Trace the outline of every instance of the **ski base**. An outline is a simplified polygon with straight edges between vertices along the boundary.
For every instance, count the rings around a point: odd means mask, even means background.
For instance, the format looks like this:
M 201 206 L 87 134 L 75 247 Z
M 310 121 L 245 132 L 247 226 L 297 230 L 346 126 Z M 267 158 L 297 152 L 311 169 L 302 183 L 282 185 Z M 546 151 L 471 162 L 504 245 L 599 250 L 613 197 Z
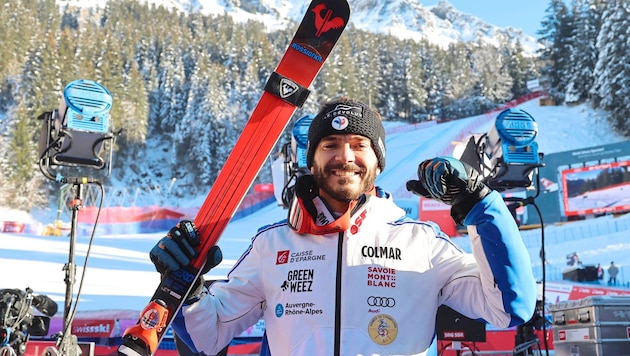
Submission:
M 147 351 L 148 350 L 147 345 L 141 342 L 135 342 L 138 340 L 128 339 L 130 340 L 125 340 L 125 342 L 119 346 L 118 350 L 118 355 L 133 356 L 151 356 Z

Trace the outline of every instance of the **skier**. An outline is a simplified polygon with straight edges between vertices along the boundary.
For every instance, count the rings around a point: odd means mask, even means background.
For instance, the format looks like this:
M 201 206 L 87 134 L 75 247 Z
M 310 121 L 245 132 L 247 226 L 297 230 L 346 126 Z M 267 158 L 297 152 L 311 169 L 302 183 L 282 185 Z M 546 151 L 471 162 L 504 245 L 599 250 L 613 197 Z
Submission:
M 451 215 L 457 222 L 467 226 L 473 253 L 465 253 L 433 224 L 405 218 L 405 212 L 390 199 L 373 194 L 376 176 L 385 168 L 385 131 L 378 113 L 360 101 L 344 97 L 323 105 L 310 126 L 308 136 L 307 163 L 312 175 L 302 175 L 296 183 L 296 192 L 286 220 L 260 228 L 249 247 L 229 272 L 227 281 L 214 283 L 208 291 L 199 280 L 172 325 L 177 335 L 196 351 L 212 355 L 230 343 L 233 338 L 263 317 L 269 350 L 272 355 L 341 355 L 372 354 L 427 355 L 435 341 L 435 319 L 438 307 L 444 304 L 471 318 L 485 320 L 500 329 L 528 322 L 534 314 L 537 290 L 529 257 L 514 220 L 499 193 L 484 185 L 479 174 L 469 166 L 451 157 L 438 157 L 423 161 L 418 168 L 418 180 L 407 181 L 407 190 L 451 205 Z M 158 271 L 175 270 L 188 263 L 195 253 L 187 247 L 195 232 L 175 227 L 151 250 L 150 255 Z M 220 263 L 221 250 L 215 246 L 209 251 L 207 269 Z

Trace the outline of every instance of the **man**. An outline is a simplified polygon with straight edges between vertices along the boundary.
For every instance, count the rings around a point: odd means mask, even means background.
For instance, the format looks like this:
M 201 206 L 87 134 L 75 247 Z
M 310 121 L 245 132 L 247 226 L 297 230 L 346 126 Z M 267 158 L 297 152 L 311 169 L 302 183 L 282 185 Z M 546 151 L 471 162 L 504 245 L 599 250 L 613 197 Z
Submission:
M 484 320 L 500 328 L 518 325 L 530 320 L 534 313 L 537 291 L 529 258 L 516 225 L 500 195 L 482 184 L 477 173 L 456 159 L 443 157 L 421 162 L 418 171 L 419 179 L 406 182 L 410 191 L 452 205 L 451 214 L 457 222 L 467 225 L 474 254 L 465 253 L 431 223 L 424 223 L 406 218 L 403 210 L 376 192 L 375 180 L 385 167 L 385 135 L 380 114 L 361 102 L 345 97 L 324 105 L 311 124 L 308 135 L 307 164 L 312 174 L 300 177 L 296 184 L 296 194 L 285 221 L 262 227 L 228 275 L 228 281 L 214 283 L 209 292 L 199 287 L 172 323 L 176 333 L 193 349 L 210 355 L 220 350 L 247 327 L 264 317 L 269 352 L 273 355 L 425 355 L 434 341 L 436 311 L 443 303 L 471 318 Z M 158 270 L 173 269 L 189 263 L 178 242 L 187 240 L 183 231 L 184 238 L 165 237 L 150 253 Z M 218 262 L 219 250 L 212 250 L 208 261 Z M 181 237 L 183 232 L 175 229 L 171 233 Z
M 610 265 L 608 268 L 608 274 L 609 276 L 608 285 L 616 286 L 617 282 L 618 267 L 614 264 L 614 261 L 611 261 Z

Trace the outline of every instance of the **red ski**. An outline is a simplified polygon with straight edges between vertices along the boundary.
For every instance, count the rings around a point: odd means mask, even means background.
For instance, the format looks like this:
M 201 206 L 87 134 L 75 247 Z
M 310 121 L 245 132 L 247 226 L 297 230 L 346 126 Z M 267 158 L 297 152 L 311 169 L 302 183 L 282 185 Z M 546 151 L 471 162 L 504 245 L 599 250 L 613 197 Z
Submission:
M 148 356 L 154 354 L 173 317 L 179 310 L 206 261 L 207 251 L 216 244 L 295 111 L 304 103 L 309 93 L 308 88 L 316 77 L 348 22 L 350 10 L 346 0 L 313 0 L 278 66 L 267 82 L 262 96 L 194 220 L 201 238 L 198 257 L 188 266 L 172 273 L 166 273 L 148 305 L 144 308 L 136 325 L 132 326 L 125 331 L 122 344 L 118 348 L 118 355 Z

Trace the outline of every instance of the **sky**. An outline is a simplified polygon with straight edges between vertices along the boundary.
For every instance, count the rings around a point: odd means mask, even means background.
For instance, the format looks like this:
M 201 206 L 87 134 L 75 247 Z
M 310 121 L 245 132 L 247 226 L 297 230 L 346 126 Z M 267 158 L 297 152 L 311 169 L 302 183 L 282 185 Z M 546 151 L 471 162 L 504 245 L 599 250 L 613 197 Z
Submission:
M 77 266 L 76 282 L 73 289 L 75 303 L 84 270 L 85 276 L 78 306 L 79 313 L 98 312 L 105 314 L 115 311 L 129 311 L 133 316 L 129 319 L 135 322 L 137 314 L 148 302 L 159 282 L 159 277 L 148 257 L 148 252 L 164 234 L 162 233 L 126 235 L 96 235 L 91 248 L 89 236 L 79 233 L 74 248 L 74 262 Z M 68 237 L 37 236 L 33 227 L 49 224 L 50 220 L 40 218 L 46 214 L 18 212 L 0 207 L 0 227 L 3 221 L 21 221 L 30 224 L 29 232 L 20 234 L 0 233 L 0 266 L 4 267 L 0 282 L 0 288 L 32 288 L 36 294 L 45 294 L 59 303 L 59 312 L 63 311 L 65 289 L 63 265 L 68 262 L 70 243 Z M 620 282 L 630 282 L 630 244 L 627 237 L 630 232 L 630 213 L 615 219 L 611 216 L 546 227 L 547 277 L 549 281 L 560 283 L 568 252 L 576 251 L 587 266 L 614 260 L 620 269 Z M 419 128 L 399 123 L 387 123 L 387 166 L 376 182 L 395 196 L 403 196 L 405 181 L 414 177 L 418 163 L 425 158 L 452 152 L 454 142 L 460 141 L 469 134 L 486 132 L 494 124 L 495 116 L 489 114 Z M 601 122 L 602 114 L 583 105 L 570 107 L 538 106 L 537 99 L 523 103 L 518 107 L 530 113 L 538 123 L 539 131 L 536 139 L 540 151 L 547 154 L 624 141 L 625 139 L 609 131 Z M 259 227 L 286 218 L 286 210 L 273 203 L 244 218 L 230 222 L 219 243 L 224 255 L 224 261 L 207 275 L 205 279 L 222 279 L 245 250 Z M 537 275 L 541 275 L 542 268 L 539 256 L 541 236 L 540 228 L 521 232 Z M 454 241 L 469 251 L 468 238 L 454 237 Z M 86 265 L 85 256 L 89 248 L 90 256 Z M 64 222 L 69 222 L 71 216 L 62 216 Z M 555 292 L 555 298 L 565 298 L 559 292 Z
M 487 23 L 501 27 L 508 27 L 520 28 L 527 34 L 538 39 L 537 31 L 541 29 L 540 23 L 546 15 L 545 11 L 549 4 L 549 0 L 477 0 L 448 0 L 456 9 L 462 12 L 470 14 L 485 20 Z M 436 5 L 440 0 L 418 0 L 424 6 Z

